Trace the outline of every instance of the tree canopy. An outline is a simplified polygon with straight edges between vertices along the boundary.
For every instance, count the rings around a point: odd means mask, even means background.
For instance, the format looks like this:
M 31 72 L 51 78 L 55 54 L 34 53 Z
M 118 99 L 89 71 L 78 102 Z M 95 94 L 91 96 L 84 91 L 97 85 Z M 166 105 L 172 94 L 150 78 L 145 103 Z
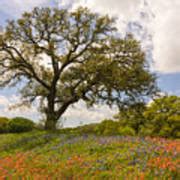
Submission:
M 134 129 L 137 135 L 138 134 L 141 128 L 141 127 L 145 125 L 147 120 L 146 119 L 144 116 L 144 113 L 146 110 L 147 109 L 146 104 L 145 102 L 139 102 L 132 104 L 132 105 L 125 108 L 121 108 L 119 113 L 113 117 L 119 121 L 120 125 L 124 126 L 128 126 Z
M 167 136 L 180 137 L 179 131 L 180 127 L 180 97 L 176 96 L 163 96 L 163 97 L 156 99 L 148 106 L 146 111 L 144 112 L 144 116 L 150 126 L 149 127 L 152 131 L 153 134 L 159 134 L 157 135 Z
M 0 36 L 0 87 L 11 86 L 15 86 L 22 82 L 23 86 L 20 92 L 22 96 L 22 102 L 31 104 L 35 100 L 39 100 L 41 112 L 46 113 L 46 129 L 54 129 L 58 120 L 63 114 L 69 106 L 81 100 L 85 101 L 89 107 L 96 103 L 105 103 L 111 106 L 115 104 L 119 107 L 126 106 L 136 101 L 141 101 L 146 97 L 152 95 L 156 90 L 155 77 L 148 69 L 148 65 L 143 51 L 139 42 L 129 35 L 124 38 L 119 37 L 115 24 L 115 20 L 107 15 L 105 16 L 91 12 L 86 8 L 81 7 L 74 11 L 70 11 L 66 9 L 36 8 L 31 12 L 26 12 L 17 20 L 9 22 L 4 31 Z

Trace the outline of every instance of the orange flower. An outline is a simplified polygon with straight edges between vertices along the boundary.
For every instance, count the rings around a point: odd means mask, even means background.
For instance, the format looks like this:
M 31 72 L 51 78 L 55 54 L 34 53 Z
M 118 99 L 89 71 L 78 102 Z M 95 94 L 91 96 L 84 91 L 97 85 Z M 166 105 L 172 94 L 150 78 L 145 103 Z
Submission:
M 145 178 L 145 174 L 141 172 L 139 178 L 141 179 L 139 180 L 144 180 Z
M 150 167 L 156 168 L 157 167 L 163 169 L 168 169 L 172 171 L 176 170 L 177 168 L 177 166 L 178 162 L 176 161 L 173 162 L 172 159 L 165 157 L 159 157 L 149 160 L 148 165 Z

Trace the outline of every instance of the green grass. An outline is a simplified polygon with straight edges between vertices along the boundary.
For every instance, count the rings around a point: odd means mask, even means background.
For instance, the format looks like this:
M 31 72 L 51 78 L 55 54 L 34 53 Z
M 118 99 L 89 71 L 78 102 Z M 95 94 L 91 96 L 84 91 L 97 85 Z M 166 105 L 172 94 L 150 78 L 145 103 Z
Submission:
M 69 180 L 73 179 L 77 180 L 82 179 L 98 179 L 108 179 L 112 180 L 115 179 L 151 179 L 159 179 L 155 177 L 162 179 L 180 179 L 179 173 L 180 153 L 180 140 L 170 140 L 159 138 L 124 137 L 122 136 L 102 136 L 53 133 L 42 131 L 32 131 L 34 132 L 19 134 L 8 134 L 0 135 L 0 179 L 22 179 L 20 178 L 29 179 L 64 179 Z

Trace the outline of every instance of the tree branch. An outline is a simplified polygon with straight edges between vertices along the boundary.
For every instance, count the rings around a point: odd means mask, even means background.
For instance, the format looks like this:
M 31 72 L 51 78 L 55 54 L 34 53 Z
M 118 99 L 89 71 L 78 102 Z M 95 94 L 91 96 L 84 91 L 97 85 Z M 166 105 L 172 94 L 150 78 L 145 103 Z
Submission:
M 7 46 L 3 47 L 3 50 L 9 54 L 14 61 L 15 63 L 16 61 L 17 65 L 22 66 L 27 70 L 28 70 L 33 74 L 28 74 L 29 77 L 33 78 L 43 86 L 47 89 L 49 90 L 50 87 L 41 79 L 39 78 L 34 69 L 32 65 L 26 61 L 19 51 L 18 50 L 18 49 L 12 46 Z M 20 58 L 21 62 L 22 63 L 18 62 L 17 63 L 17 58 L 15 58 L 12 51 L 11 50 L 15 51 L 19 58 Z M 25 71 L 26 73 L 28 72 L 26 71 Z

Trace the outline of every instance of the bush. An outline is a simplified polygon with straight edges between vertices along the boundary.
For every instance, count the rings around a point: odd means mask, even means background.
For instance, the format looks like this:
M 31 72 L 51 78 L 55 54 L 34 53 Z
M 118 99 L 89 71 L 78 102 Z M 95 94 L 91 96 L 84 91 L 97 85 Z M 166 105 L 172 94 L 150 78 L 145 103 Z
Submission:
M 142 136 L 154 136 L 153 133 L 153 126 L 151 125 L 146 125 L 148 126 L 143 126 L 140 128 L 139 135 Z
M 159 132 L 159 136 L 168 138 L 169 137 L 171 136 L 172 128 L 171 128 L 167 126 L 166 128 L 166 126 L 162 128 L 161 129 Z
M 135 134 L 135 132 L 133 128 L 127 126 L 125 127 L 119 127 L 118 131 L 119 135 L 126 136 L 134 136 Z
M 4 133 L 8 132 L 8 127 L 9 119 L 5 117 L 0 117 L 0 133 Z
M 89 125 L 85 125 L 75 128 L 78 133 L 81 134 L 92 134 L 97 133 L 95 131 L 97 130 L 95 129 L 97 125 L 98 124 L 87 124 Z
M 25 118 L 19 117 L 15 117 L 17 118 L 12 118 L 14 119 L 10 120 L 9 125 L 9 131 L 13 133 L 27 132 L 33 130 L 34 126 L 34 123 L 30 120 Z
M 104 121 L 98 124 L 92 124 L 86 125 L 79 127 L 75 128 L 74 131 L 79 133 L 80 134 L 88 134 L 105 135 L 118 135 L 118 132 L 119 122 L 111 120 L 104 120 Z
M 118 122 L 111 120 L 105 120 L 99 124 L 98 123 L 94 129 L 95 134 L 100 135 L 106 135 L 104 136 L 109 135 L 117 135 L 118 133 L 119 122 Z

